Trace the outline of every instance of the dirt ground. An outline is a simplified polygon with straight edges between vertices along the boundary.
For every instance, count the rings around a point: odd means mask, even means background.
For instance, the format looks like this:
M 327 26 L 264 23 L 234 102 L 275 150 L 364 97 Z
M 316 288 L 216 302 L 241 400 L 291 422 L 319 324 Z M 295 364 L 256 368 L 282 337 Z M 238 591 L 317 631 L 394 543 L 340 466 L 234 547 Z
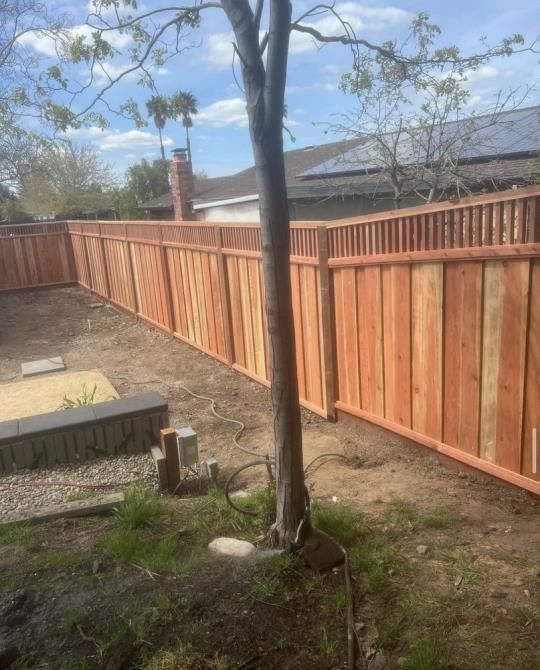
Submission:
M 350 462 L 333 461 L 318 469 L 308 481 L 313 499 L 346 504 L 363 516 L 373 538 L 386 538 L 398 560 L 387 569 L 391 582 L 380 591 L 358 581 L 357 628 L 365 658 L 361 668 L 540 668 L 537 646 L 540 621 L 540 502 L 524 492 L 484 478 L 446 470 L 431 452 L 369 424 L 328 423 L 308 412 L 303 412 L 305 463 L 322 453 L 344 453 Z M 131 319 L 109 307 L 91 308 L 96 299 L 77 288 L 0 294 L 0 383 L 19 380 L 22 361 L 62 355 L 68 370 L 100 370 L 123 396 L 154 389 L 168 398 L 172 426 L 190 425 L 198 432 L 201 457 L 217 457 L 222 478 L 248 458 L 230 445 L 235 429 L 213 417 L 206 402 L 194 399 L 176 385 L 181 382 L 199 394 L 213 396 L 223 414 L 243 421 L 247 426 L 241 443 L 262 454 L 272 451 L 269 391 L 196 350 Z M 224 589 L 225 572 L 211 569 L 194 582 L 177 582 L 177 596 L 195 608 L 193 591 L 213 593 L 216 619 L 212 620 L 208 597 L 201 605 L 208 628 L 205 646 L 216 653 L 229 645 L 218 633 L 226 617 L 221 598 L 229 599 L 229 607 L 241 608 L 231 620 L 236 626 L 246 615 L 252 623 L 242 635 L 237 629 L 235 637 L 263 636 L 254 622 L 261 615 L 267 627 L 270 614 L 274 627 L 263 637 L 274 642 L 291 626 L 297 636 L 317 619 L 312 610 L 293 626 L 289 620 L 292 615 L 278 606 L 244 615 L 241 595 L 245 576 L 240 575 Z M 87 567 L 82 571 L 89 586 L 85 593 L 80 579 L 70 592 L 65 569 L 57 568 L 54 580 L 25 576 L 23 601 L 37 597 L 43 612 L 27 643 L 40 649 L 41 640 L 50 634 L 43 620 L 61 616 L 60 608 L 91 607 L 94 593 Z M 271 655 L 269 647 L 255 643 L 254 651 L 242 647 L 242 661 L 233 667 L 303 668 L 344 667 L 342 649 L 325 661 L 280 650 Z M 155 582 L 140 571 L 115 566 L 108 587 L 108 604 L 156 590 Z M 92 519 L 75 524 L 51 525 L 49 544 L 67 541 L 91 555 L 88 546 L 98 527 L 106 529 L 111 520 Z M 0 545 L 0 567 L 4 584 L 0 589 L 0 613 L 21 590 L 21 580 L 8 582 L 14 559 L 23 549 Z M 415 644 L 427 636 L 445 638 L 445 652 L 432 662 L 414 662 Z M 45 651 L 41 665 L 27 667 L 71 667 L 71 647 L 85 645 L 79 634 L 66 639 L 52 661 Z M 237 483 L 247 488 L 264 483 L 264 471 L 248 471 Z M 58 589 L 48 611 L 38 594 L 53 586 L 57 578 Z M 3 634 L 0 620 L 0 648 L 16 638 L 16 624 Z M 43 542 L 47 528 L 36 531 Z M 186 621 L 177 624 L 186 633 Z

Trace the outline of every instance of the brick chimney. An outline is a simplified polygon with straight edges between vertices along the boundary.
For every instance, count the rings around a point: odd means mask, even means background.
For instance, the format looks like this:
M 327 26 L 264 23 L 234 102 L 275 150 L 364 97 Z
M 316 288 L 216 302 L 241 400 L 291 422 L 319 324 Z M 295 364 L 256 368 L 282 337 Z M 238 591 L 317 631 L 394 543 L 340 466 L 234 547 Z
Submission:
M 188 160 L 186 148 L 173 149 L 173 158 L 170 164 L 170 178 L 171 188 L 174 210 L 174 218 L 178 221 L 187 221 L 195 219 L 192 209 L 192 202 L 195 192 L 194 179 L 191 162 Z

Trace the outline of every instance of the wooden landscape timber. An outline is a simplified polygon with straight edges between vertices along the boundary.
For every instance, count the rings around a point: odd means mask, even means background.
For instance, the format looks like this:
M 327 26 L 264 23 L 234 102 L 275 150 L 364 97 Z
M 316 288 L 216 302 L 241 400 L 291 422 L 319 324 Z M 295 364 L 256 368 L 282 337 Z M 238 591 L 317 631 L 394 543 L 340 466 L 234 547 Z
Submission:
M 387 428 L 477 469 L 540 495 L 540 477 L 534 437 L 540 426 L 540 186 L 330 222 L 296 222 L 291 224 L 291 275 L 300 397 L 303 406 L 331 420 L 342 411 Z M 269 358 L 262 277 L 260 230 L 258 224 L 69 221 L 52 229 L 31 227 L 30 237 L 49 238 L 67 254 L 57 281 L 78 283 L 120 309 L 201 350 L 263 384 L 269 384 Z M 25 274 L 23 268 L 36 267 L 49 246 L 25 243 L 24 226 L 0 228 L 0 288 L 9 289 L 51 278 Z M 16 240 L 18 253 L 11 255 Z

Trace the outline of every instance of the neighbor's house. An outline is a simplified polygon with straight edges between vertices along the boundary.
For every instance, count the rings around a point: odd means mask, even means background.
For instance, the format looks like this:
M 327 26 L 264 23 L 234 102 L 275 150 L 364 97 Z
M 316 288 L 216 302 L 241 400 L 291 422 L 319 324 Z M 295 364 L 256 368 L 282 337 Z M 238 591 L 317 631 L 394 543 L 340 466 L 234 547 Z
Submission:
M 404 185 L 400 206 L 411 206 L 425 202 L 430 189 L 445 197 L 505 189 L 530 184 L 537 169 L 540 146 L 540 106 L 444 124 L 429 132 L 421 128 L 416 135 L 386 136 L 387 143 L 395 145 L 391 162 L 381 161 L 379 144 L 368 136 L 285 152 L 285 167 L 291 220 L 330 220 L 392 209 L 395 205 L 395 191 L 390 178 L 390 162 L 399 165 L 398 174 Z M 171 165 L 171 192 L 140 205 L 148 219 L 251 222 L 259 219 L 258 198 L 254 166 L 229 176 L 196 180 L 183 150 L 176 150 Z M 444 160 L 445 169 L 439 168 Z

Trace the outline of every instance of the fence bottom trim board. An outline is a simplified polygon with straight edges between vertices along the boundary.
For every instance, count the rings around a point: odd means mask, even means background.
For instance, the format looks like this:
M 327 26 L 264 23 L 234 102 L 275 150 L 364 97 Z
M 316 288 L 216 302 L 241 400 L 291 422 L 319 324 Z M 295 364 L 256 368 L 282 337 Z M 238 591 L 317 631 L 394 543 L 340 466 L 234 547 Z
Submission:
M 524 489 L 540 497 L 540 482 L 531 479 L 518 473 L 513 472 L 460 450 L 416 432 L 410 429 L 385 419 L 348 405 L 340 401 L 336 401 L 335 405 L 338 410 L 379 426 L 421 445 L 430 448 L 438 453 L 451 458 L 484 473 L 513 485 Z
M 8 293 L 22 291 L 29 291 L 46 289 L 57 288 L 61 288 L 74 286 L 78 286 L 81 284 L 76 280 L 72 280 L 64 282 L 57 282 L 45 284 L 22 286 L 18 287 L 6 288 L 0 288 L 0 293 Z

